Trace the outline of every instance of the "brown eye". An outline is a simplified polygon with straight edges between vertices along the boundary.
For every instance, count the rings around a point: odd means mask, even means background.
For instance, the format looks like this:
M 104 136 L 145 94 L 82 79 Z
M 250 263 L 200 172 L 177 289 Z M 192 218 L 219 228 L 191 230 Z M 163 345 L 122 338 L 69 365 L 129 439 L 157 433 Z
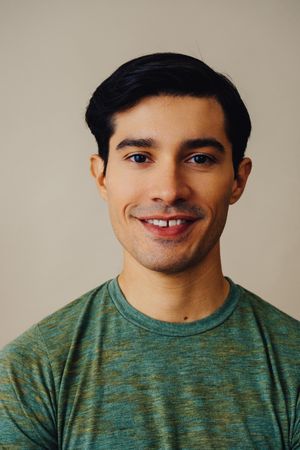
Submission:
M 193 157 L 195 162 L 198 164 L 202 164 L 207 162 L 210 161 L 212 161 L 206 156 L 208 155 L 203 155 L 199 154 L 201 155 L 196 155 Z
M 134 162 L 139 163 L 145 163 L 147 160 L 147 156 L 142 154 L 133 154 L 135 155 L 131 155 L 129 159 Z
M 195 154 L 197 155 L 193 155 L 189 160 L 190 162 L 195 163 L 199 165 L 208 164 L 212 164 L 215 162 L 213 158 L 207 155 L 203 154 Z

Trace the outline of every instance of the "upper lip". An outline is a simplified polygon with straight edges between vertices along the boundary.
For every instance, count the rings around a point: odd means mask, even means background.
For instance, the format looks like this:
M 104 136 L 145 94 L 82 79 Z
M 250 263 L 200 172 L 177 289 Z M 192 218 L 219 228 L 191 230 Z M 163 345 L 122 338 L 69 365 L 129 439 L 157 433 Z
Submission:
M 166 221 L 175 220 L 181 220 L 194 221 L 198 219 L 198 217 L 193 216 L 184 214 L 168 215 L 170 216 L 163 215 L 153 214 L 155 215 L 138 217 L 136 218 L 143 221 L 150 220 L 162 220 Z

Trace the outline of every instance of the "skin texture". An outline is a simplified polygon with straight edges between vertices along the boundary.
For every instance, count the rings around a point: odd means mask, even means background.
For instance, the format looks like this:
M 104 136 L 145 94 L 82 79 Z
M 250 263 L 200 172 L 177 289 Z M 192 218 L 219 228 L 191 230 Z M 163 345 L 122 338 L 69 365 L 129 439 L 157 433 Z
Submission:
M 238 177 L 234 178 L 231 144 L 226 136 L 223 110 L 217 101 L 212 98 L 157 96 L 144 99 L 130 109 L 116 114 L 114 118 L 115 130 L 110 140 L 108 164 L 105 177 L 103 173 L 103 162 L 97 154 L 91 156 L 91 172 L 95 178 L 102 197 L 107 201 L 113 229 L 124 250 L 124 264 L 119 283 L 128 301 L 139 310 L 157 319 L 171 321 L 196 320 L 209 314 L 222 304 L 228 293 L 228 284 L 223 276 L 221 268 L 219 239 L 225 225 L 229 206 L 237 201 L 241 196 L 251 169 L 251 160 L 245 157 L 239 166 Z M 192 219 L 188 224 L 164 229 L 144 223 L 145 218 L 173 219 L 184 218 Z M 189 145 L 190 140 L 209 139 L 213 143 L 202 146 Z M 216 141 L 223 151 L 213 145 Z M 125 139 L 131 140 L 130 145 L 126 145 Z M 153 301 L 153 285 L 156 295 Z

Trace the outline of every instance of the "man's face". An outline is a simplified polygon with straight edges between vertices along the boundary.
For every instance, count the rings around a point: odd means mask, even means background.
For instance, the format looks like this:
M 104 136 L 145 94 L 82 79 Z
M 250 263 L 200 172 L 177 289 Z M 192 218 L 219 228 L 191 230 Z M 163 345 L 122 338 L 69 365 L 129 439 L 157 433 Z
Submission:
M 109 156 L 105 177 L 101 158 L 92 156 L 92 171 L 98 182 L 102 196 L 107 200 L 113 229 L 125 252 L 125 258 L 133 258 L 139 265 L 155 271 L 167 273 L 178 273 L 200 264 L 218 248 L 220 236 L 226 221 L 229 204 L 234 203 L 242 193 L 249 170 L 241 170 L 241 176 L 234 178 L 231 145 L 225 133 L 223 111 L 219 103 L 213 98 L 155 96 L 141 100 L 135 107 L 114 115 L 115 131 L 109 142 Z

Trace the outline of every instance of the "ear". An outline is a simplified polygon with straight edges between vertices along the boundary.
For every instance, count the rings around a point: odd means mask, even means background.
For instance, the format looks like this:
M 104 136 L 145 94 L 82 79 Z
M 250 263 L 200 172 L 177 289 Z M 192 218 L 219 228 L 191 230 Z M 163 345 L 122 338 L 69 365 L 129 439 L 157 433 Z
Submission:
M 252 163 L 251 159 L 247 157 L 248 158 L 243 158 L 239 165 L 233 185 L 232 192 L 230 199 L 230 204 L 233 204 L 238 201 L 242 194 L 245 188 L 249 174 L 250 174 L 252 167 Z
M 107 199 L 106 180 L 104 172 L 104 162 L 102 158 L 98 155 L 97 154 L 93 154 L 90 158 L 90 170 L 91 174 L 95 179 L 98 188 L 103 199 L 105 200 Z

